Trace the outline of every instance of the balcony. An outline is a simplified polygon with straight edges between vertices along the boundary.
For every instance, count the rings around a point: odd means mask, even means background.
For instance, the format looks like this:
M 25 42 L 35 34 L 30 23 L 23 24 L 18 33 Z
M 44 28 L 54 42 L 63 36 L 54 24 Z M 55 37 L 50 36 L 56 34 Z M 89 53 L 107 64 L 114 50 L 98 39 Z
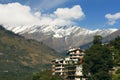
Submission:
M 65 67 L 62 66 L 57 66 L 59 67 L 55 67 L 55 69 L 61 69 Z

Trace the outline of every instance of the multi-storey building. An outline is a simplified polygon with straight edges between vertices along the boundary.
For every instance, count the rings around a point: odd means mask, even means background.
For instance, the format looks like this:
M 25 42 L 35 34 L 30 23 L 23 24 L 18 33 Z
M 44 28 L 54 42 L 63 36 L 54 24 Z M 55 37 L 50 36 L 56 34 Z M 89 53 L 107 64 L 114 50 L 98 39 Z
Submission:
M 82 60 L 84 55 L 83 51 L 79 48 L 72 48 L 67 51 L 67 56 L 63 59 L 56 59 L 52 61 L 52 72 L 53 70 L 52 74 L 55 75 L 57 74 L 62 76 L 65 78 L 63 79 L 70 80 L 85 80 L 85 79 L 82 72 Z
M 64 66 L 64 62 L 63 64 L 64 60 L 62 59 L 56 59 L 52 61 L 52 65 L 53 63 L 52 68 L 52 75 L 56 75 L 55 74 L 59 75 L 63 75 L 64 71 L 63 72 Z

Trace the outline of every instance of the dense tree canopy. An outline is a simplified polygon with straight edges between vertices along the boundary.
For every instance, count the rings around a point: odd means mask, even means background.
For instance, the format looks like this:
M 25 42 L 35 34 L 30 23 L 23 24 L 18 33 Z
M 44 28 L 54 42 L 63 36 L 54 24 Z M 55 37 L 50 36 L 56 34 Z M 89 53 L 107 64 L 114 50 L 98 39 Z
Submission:
M 111 41 L 109 45 L 109 49 L 110 49 L 113 55 L 114 61 L 115 66 L 119 66 L 118 65 L 120 66 L 120 38 L 119 35 L 116 39 L 115 37 L 115 40 Z
M 83 69 L 83 73 L 88 76 L 93 80 L 111 80 L 111 78 L 109 74 L 109 70 L 113 67 L 112 54 L 106 45 L 102 45 L 102 42 L 101 41 L 102 37 L 100 36 L 95 36 L 94 38 L 93 45 L 87 50 L 84 52 L 86 53 L 84 58 Z
M 94 36 L 93 44 L 102 44 L 102 37 L 99 35 L 95 35 L 97 36 Z

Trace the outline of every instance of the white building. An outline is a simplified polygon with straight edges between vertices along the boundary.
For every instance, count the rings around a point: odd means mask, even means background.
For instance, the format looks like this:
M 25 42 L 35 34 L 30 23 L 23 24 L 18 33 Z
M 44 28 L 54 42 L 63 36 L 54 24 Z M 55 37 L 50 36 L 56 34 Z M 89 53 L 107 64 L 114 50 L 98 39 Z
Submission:
M 84 55 L 83 51 L 79 48 L 72 48 L 68 50 L 67 53 L 67 57 L 66 57 L 63 59 L 56 59 L 52 61 L 52 69 L 53 73 L 51 74 L 56 75 L 57 74 L 62 76 L 66 79 L 64 80 L 85 80 L 84 76 L 82 72 L 82 60 L 84 56 Z

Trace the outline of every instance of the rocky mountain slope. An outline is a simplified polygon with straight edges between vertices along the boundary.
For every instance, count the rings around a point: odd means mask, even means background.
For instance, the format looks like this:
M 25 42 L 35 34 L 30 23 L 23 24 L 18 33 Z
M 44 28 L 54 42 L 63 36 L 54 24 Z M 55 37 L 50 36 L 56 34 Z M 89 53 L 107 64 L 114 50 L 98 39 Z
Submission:
M 41 25 L 43 26 L 38 25 L 35 25 L 31 26 L 19 26 L 15 27 L 11 26 L 5 26 L 5 28 L 21 35 L 25 37 L 26 38 L 30 39 L 34 39 L 38 41 L 42 42 L 46 44 L 50 47 L 54 49 L 59 52 L 63 51 L 69 48 L 70 47 L 77 47 L 83 45 L 92 41 L 93 37 L 93 36 L 98 35 L 102 35 L 102 37 L 105 37 L 116 31 L 118 29 L 110 29 L 98 30 L 100 29 L 94 30 L 90 30 L 83 28 L 82 28 L 78 26 L 63 26 L 53 25 L 55 26 L 47 25 Z
M 113 40 L 119 36 L 120 36 L 120 30 L 118 30 L 114 32 L 107 36 L 102 39 L 102 43 L 104 44 L 108 43 Z M 92 45 L 92 41 L 88 43 L 80 46 L 82 49 L 87 49 Z
M 109 35 L 104 38 L 103 41 L 104 43 L 108 43 L 109 41 L 113 40 L 118 36 L 120 36 L 120 30 L 118 30 Z
M 32 72 L 40 70 L 48 66 L 49 63 L 50 65 L 50 61 L 55 58 L 58 57 L 57 53 L 52 49 L 42 43 L 32 40 L 27 40 L 24 38 L 18 35 L 13 33 L 10 31 L 5 30 L 1 25 L 0 28 L 0 80 L 25 80 L 26 77 L 27 75 L 32 73 Z M 26 80 L 30 80 L 31 79 L 26 79 Z

